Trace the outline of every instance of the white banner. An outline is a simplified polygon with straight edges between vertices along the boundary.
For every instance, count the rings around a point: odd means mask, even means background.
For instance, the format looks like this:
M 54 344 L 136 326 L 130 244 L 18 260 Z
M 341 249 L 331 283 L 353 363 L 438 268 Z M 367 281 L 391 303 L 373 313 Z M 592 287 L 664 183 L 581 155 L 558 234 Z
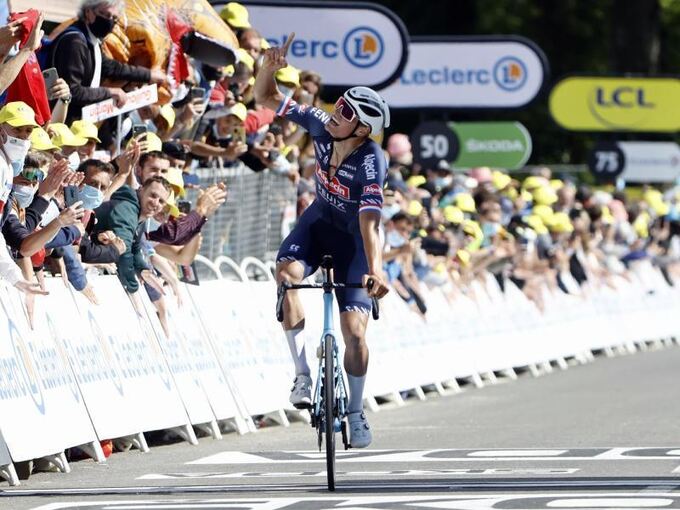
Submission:
M 273 46 L 281 46 L 291 31 L 297 34 L 289 50 L 288 61 L 294 66 L 302 70 L 313 70 L 321 74 L 325 86 L 343 86 L 364 85 L 380 89 L 394 80 L 399 74 L 406 60 L 408 35 L 400 19 L 386 8 L 377 5 L 348 2 L 326 6 L 322 3 L 313 4 L 290 1 L 284 3 L 246 2 L 250 22 Z M 220 11 L 222 4 L 214 4 L 215 8 Z
M 97 122 L 129 112 L 158 102 L 157 88 L 157 84 L 150 84 L 127 93 L 127 101 L 123 107 L 119 108 L 115 106 L 113 99 L 108 99 L 101 102 L 88 105 L 82 108 L 82 119 L 91 122 Z
M 529 40 L 515 37 L 500 38 L 459 37 L 435 40 L 414 38 L 409 44 L 409 55 L 408 62 L 399 79 L 383 90 L 381 94 L 391 107 L 419 108 L 424 107 L 465 108 L 515 108 L 524 106 L 533 100 L 542 88 L 546 75 L 545 57 L 539 48 Z
M 30 330 L 22 302 L 23 295 L 0 285 L 0 397 L 0 430 L 14 461 L 28 460 L 48 454 L 56 454 L 67 448 L 95 441 L 96 437 L 66 353 L 62 347 L 55 342 L 55 337 L 67 333 L 57 327 L 47 316 L 58 313 L 54 301 L 38 296 L 35 305 L 36 331 Z
M 629 182 L 674 182 L 680 175 L 680 146 L 672 142 L 619 142 L 618 145 L 623 152 L 625 162 L 623 171 L 619 178 Z

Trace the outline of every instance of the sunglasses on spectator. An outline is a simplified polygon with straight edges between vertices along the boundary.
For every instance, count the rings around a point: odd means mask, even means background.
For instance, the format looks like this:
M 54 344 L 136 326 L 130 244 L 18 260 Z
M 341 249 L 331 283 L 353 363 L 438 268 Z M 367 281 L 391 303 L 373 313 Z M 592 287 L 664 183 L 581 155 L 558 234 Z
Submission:
M 32 182 L 42 182 L 46 176 L 42 170 L 34 168 L 24 168 L 21 173 L 21 176 Z
M 335 110 L 339 113 L 342 118 L 348 122 L 352 122 L 356 117 L 356 112 L 350 104 L 345 101 L 343 97 L 340 97 L 335 104 Z

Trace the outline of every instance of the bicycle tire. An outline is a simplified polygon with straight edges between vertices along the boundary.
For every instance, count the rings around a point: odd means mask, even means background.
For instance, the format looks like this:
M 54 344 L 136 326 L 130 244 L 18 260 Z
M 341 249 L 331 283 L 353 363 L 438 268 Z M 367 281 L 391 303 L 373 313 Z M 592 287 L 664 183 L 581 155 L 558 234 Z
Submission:
M 335 401 L 334 388 L 335 384 L 334 377 L 335 372 L 332 336 L 328 335 L 324 342 L 325 349 L 324 356 L 325 367 L 324 374 L 324 409 L 325 415 L 326 455 L 327 477 L 328 491 L 335 491 L 335 431 L 334 427 L 335 417 Z

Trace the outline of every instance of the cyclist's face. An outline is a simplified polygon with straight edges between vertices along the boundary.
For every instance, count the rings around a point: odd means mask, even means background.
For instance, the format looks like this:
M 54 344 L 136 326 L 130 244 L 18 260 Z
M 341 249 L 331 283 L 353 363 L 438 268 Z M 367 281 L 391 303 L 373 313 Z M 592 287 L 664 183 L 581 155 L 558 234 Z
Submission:
M 359 121 L 357 116 L 355 115 L 353 119 L 349 122 L 341 113 L 341 109 L 337 105 L 328 123 L 326 123 L 326 129 L 334 138 L 343 138 L 351 135 L 355 128 L 356 128 Z

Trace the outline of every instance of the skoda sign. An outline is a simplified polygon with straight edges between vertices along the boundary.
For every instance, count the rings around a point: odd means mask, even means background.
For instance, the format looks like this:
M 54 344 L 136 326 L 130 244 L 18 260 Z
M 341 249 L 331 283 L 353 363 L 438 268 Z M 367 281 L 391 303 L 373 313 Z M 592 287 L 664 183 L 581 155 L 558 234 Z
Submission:
M 575 131 L 652 132 L 675 132 L 680 130 L 680 80 L 668 78 L 588 77 L 568 77 L 557 84 L 551 92 L 549 102 L 550 111 L 555 122 L 566 129 Z
M 413 38 L 409 44 L 409 60 L 399 79 L 380 93 L 392 107 L 415 108 L 431 107 L 436 108 L 516 108 L 524 106 L 533 100 L 541 90 L 546 79 L 547 65 L 545 56 L 534 43 L 522 37 L 461 37 Z
M 282 46 L 291 31 L 297 34 L 289 49 L 288 62 L 299 69 L 312 69 L 323 77 L 324 85 L 333 88 L 344 88 L 355 85 L 363 85 L 381 89 L 396 79 L 400 74 L 407 60 L 408 34 L 401 20 L 387 8 L 372 3 L 356 2 L 325 2 L 291 1 L 281 2 L 252 0 L 243 2 L 247 8 L 250 22 L 272 46 Z M 227 2 L 213 1 L 213 7 L 219 12 Z

